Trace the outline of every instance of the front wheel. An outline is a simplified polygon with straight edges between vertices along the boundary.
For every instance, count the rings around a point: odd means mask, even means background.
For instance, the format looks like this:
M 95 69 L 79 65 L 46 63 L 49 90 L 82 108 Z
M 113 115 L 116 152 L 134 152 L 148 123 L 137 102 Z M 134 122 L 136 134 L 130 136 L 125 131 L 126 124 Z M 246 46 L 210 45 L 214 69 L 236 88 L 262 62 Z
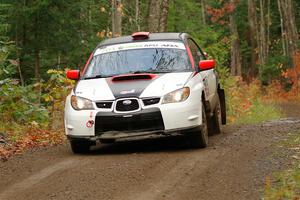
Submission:
M 221 133 L 222 121 L 222 116 L 221 105 L 219 95 L 217 95 L 217 102 L 214 110 L 213 115 L 208 121 L 208 131 L 210 135 L 214 135 L 219 134 Z
M 90 151 L 91 143 L 89 141 L 79 140 L 71 140 L 70 143 L 72 151 L 75 154 L 81 154 L 88 153 Z
M 195 131 L 191 133 L 190 138 L 190 144 L 192 148 L 203 148 L 207 147 L 208 143 L 208 134 L 207 119 L 204 105 L 202 103 L 202 123 L 201 127 L 195 130 Z

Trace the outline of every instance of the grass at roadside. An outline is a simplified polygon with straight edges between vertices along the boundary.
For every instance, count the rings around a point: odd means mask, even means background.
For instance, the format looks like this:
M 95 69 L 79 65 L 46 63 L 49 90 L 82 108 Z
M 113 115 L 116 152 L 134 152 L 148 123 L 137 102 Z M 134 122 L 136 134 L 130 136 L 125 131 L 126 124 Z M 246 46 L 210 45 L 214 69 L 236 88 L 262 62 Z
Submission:
M 291 200 L 300 200 L 300 144 L 299 146 L 300 138 L 300 132 L 291 134 L 287 140 L 281 141 L 278 145 L 289 150 L 293 151 L 293 155 L 291 156 L 292 166 L 287 170 L 275 173 L 271 177 L 267 177 L 266 180 L 264 196 L 263 200 L 286 200 L 284 199 Z
M 278 107 L 275 104 L 271 103 L 264 103 L 261 101 L 255 101 L 250 109 L 248 113 L 246 113 L 238 118 L 236 121 L 237 124 L 256 124 L 270 120 L 274 120 L 279 119 L 282 117 L 282 114 Z
M 250 84 L 245 83 L 240 77 L 229 77 L 224 80 L 222 85 L 225 89 L 226 93 L 227 113 L 228 122 L 234 124 L 255 124 L 270 120 L 274 120 L 279 119 L 282 115 L 278 107 L 269 99 L 265 99 L 262 91 L 260 81 L 254 81 Z

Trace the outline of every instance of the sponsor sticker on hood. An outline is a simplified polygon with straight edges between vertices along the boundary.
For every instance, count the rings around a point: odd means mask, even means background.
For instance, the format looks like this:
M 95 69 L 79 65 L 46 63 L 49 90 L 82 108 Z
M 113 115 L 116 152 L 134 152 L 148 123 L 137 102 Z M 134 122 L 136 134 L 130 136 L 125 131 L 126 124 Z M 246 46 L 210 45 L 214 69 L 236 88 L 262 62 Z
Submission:
M 154 41 L 150 42 L 138 42 L 121 44 L 105 46 L 99 48 L 95 51 L 94 56 L 101 54 L 119 51 L 135 49 L 146 49 L 161 48 L 176 49 L 180 49 L 184 50 L 185 48 L 184 44 L 180 42 L 175 42 L 157 41 Z

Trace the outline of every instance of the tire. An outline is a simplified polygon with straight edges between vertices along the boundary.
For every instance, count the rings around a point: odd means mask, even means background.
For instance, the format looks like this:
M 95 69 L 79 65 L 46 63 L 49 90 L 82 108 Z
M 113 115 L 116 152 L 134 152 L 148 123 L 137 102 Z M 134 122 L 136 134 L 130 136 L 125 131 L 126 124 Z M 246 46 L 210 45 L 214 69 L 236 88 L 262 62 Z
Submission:
M 207 119 L 204 105 L 202 103 L 202 123 L 201 127 L 197 128 L 196 130 L 192 132 L 189 139 L 190 141 L 190 146 L 193 148 L 203 148 L 207 147 L 208 143 L 208 134 Z
M 221 107 L 222 119 L 222 123 L 224 126 L 227 122 L 226 117 L 226 106 L 225 93 L 224 89 L 218 89 L 218 92 L 220 100 Z
M 219 95 L 217 98 L 217 102 L 215 108 L 213 112 L 213 116 L 208 120 L 208 129 L 209 135 L 214 135 L 219 134 L 221 133 L 222 121 L 222 116 L 221 105 Z
M 81 154 L 88 153 L 90 151 L 91 143 L 89 141 L 77 140 L 71 140 L 70 143 L 72 151 L 75 154 Z

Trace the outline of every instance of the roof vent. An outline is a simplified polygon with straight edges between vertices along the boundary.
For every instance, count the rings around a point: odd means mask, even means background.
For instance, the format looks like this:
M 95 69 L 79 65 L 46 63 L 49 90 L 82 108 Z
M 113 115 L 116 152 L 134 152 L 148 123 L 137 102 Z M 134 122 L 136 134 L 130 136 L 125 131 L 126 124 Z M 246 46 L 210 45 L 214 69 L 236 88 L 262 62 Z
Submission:
M 149 38 L 150 32 L 138 32 L 134 33 L 131 35 L 133 38 L 133 40 L 144 40 Z

